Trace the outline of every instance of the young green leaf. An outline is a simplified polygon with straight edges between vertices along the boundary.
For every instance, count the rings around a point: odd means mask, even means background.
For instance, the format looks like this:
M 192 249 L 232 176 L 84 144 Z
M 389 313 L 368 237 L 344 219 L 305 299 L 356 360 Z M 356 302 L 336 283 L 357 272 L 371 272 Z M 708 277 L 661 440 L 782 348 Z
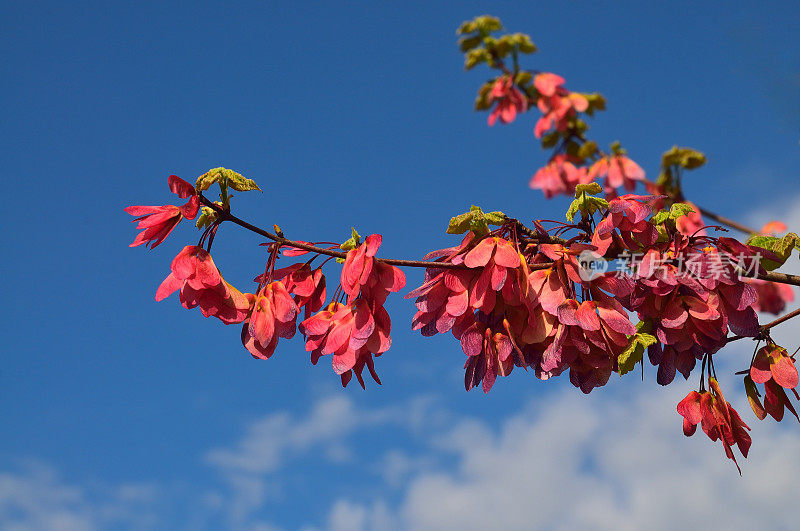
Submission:
M 488 225 L 494 225 L 499 226 L 506 222 L 507 216 L 503 213 L 499 211 L 484 213 L 481 208 L 473 205 L 469 211 L 463 214 L 456 216 L 451 219 L 446 232 L 449 234 L 462 234 L 470 230 L 477 234 L 482 236 L 489 232 Z
M 591 195 L 596 195 L 602 193 L 602 187 L 596 182 L 585 184 L 580 184 L 576 185 L 575 194 L 576 200 L 581 194 L 585 193 Z
M 207 190 L 215 183 L 219 183 L 221 187 L 227 186 L 237 191 L 246 191 L 257 190 L 261 191 L 255 181 L 248 179 L 236 172 L 222 167 L 218 167 L 210 170 L 198 177 L 196 184 L 196 191 L 201 192 Z
M 202 229 L 207 226 L 214 222 L 216 218 L 216 213 L 211 207 L 203 206 L 199 215 L 196 221 L 196 226 L 198 229 Z
M 767 413 L 762 404 L 755 383 L 749 374 L 747 374 L 744 379 L 744 385 L 747 397 L 752 410 L 758 419 L 762 420 L 766 417 Z
M 777 261 L 766 258 L 762 258 L 761 263 L 764 268 L 769 271 L 776 269 L 784 264 L 789 258 L 794 248 L 800 248 L 800 237 L 795 233 L 789 233 L 781 238 L 771 236 L 759 235 L 753 236 L 747 240 L 746 244 L 770 251 L 780 259 Z
M 340 245 L 340 249 L 348 251 L 357 248 L 361 243 L 361 237 L 354 227 L 351 227 L 352 231 L 351 239 L 350 238 Z
M 636 364 L 643 359 L 644 350 L 657 342 L 656 337 L 650 334 L 640 332 L 630 336 L 629 346 L 618 356 L 618 371 L 621 376 L 633 370 Z

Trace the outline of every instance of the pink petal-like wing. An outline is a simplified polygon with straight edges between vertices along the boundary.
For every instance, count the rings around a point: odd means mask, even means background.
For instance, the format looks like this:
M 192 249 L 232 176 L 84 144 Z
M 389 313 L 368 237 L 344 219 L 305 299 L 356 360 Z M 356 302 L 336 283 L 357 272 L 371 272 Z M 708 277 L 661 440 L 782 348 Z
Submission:
M 187 219 L 191 220 L 195 218 L 199 210 L 200 203 L 199 196 L 195 195 L 192 195 L 189 201 L 184 205 L 179 208 L 180 213 Z
M 404 288 L 406 283 L 406 279 L 405 275 L 402 270 L 397 267 L 388 265 L 391 277 L 391 282 L 386 288 L 391 292 L 396 292 Z
M 297 306 L 289 293 L 281 281 L 275 281 L 271 283 L 271 294 L 272 310 L 276 319 L 284 323 L 292 321 L 297 316 Z
M 604 177 L 608 172 L 608 159 L 604 157 L 598 160 L 592 164 L 588 171 L 588 175 L 592 181 L 599 177 Z M 613 199 L 610 203 L 610 209 L 614 204 Z M 616 210 L 611 210 L 611 212 L 616 212 Z
M 540 118 L 535 125 L 534 134 L 536 138 L 541 138 L 545 131 L 549 130 L 552 126 L 553 122 L 553 118 L 551 114 L 546 114 Z M 548 195 L 546 192 L 545 194 L 547 197 Z
M 794 388 L 799 384 L 798 375 L 798 371 L 790 357 L 784 355 L 780 357 L 772 364 L 770 368 L 772 376 L 776 383 L 782 387 L 788 389 Z
M 782 388 L 778 384 L 773 381 L 768 381 L 765 385 L 765 393 L 764 408 L 775 420 L 779 422 L 782 420 L 784 413 L 784 404 L 787 398 Z
M 372 257 L 365 256 L 363 269 L 357 283 L 358 285 L 363 286 L 369 283 L 370 277 L 372 273 L 374 264 L 375 264 L 375 259 Z
M 308 253 L 309 251 L 302 249 L 291 247 L 282 249 L 282 254 L 287 257 L 294 257 L 304 255 Z M 301 240 L 296 240 L 300 243 L 303 243 L 309 245 L 314 245 L 310 242 L 303 241 Z
M 590 301 L 583 301 L 580 305 L 575 313 L 576 318 L 580 327 L 585 330 L 600 330 L 600 319 L 595 310 L 595 304 Z
M 348 348 L 344 350 L 340 353 L 338 352 L 333 355 L 332 366 L 335 373 L 341 375 L 354 367 L 356 362 L 356 351 Z
M 601 320 L 604 323 L 612 330 L 619 333 L 629 335 L 636 333 L 636 327 L 631 322 L 628 316 L 613 309 L 605 307 L 604 305 L 598 305 L 597 309 Z
M 341 278 L 342 287 L 347 294 L 353 296 L 357 295 L 360 287 L 358 283 L 364 268 L 365 256 L 365 246 L 363 245 L 355 249 L 349 251 L 342 269 Z
M 621 156 L 620 159 L 621 164 L 624 174 L 627 179 L 639 180 L 643 180 L 645 177 L 645 172 L 638 164 L 628 157 L 624 156 Z
M 728 313 L 728 325 L 732 331 L 736 334 L 749 337 L 755 337 L 759 332 L 758 320 L 754 310 L 750 307 L 749 307 L 742 311 L 730 310 Z
M 191 196 L 196 196 L 195 188 L 191 184 L 175 175 L 170 175 L 168 179 L 168 185 L 171 191 L 176 194 L 181 198 L 187 198 Z
M 469 292 L 463 291 L 464 292 L 452 294 L 447 298 L 446 311 L 449 315 L 456 317 L 462 315 L 467 311 L 469 300 Z
M 577 311 L 579 307 L 578 301 L 574 299 L 565 299 L 556 307 L 556 314 L 560 323 L 570 326 L 579 326 L 579 322 L 577 316 Z
M 175 257 L 171 264 L 171 271 L 179 278 L 185 280 L 194 274 L 198 258 L 197 254 L 201 252 L 205 253 L 206 252 L 199 247 L 195 246 L 185 246 Z
M 661 322 L 662 325 L 669 328 L 679 328 L 687 321 L 689 314 L 683 307 L 681 299 L 672 299 L 666 306 L 660 316 Z
M 366 344 L 367 350 L 372 353 L 379 354 L 387 351 L 391 346 L 392 341 L 390 336 L 383 330 L 376 330 L 370 337 Z
M 612 188 L 616 188 L 621 187 L 624 181 L 622 170 L 619 163 L 618 157 L 613 157 L 609 164 L 608 171 L 606 179 L 606 186 Z
M 171 205 L 161 205 L 157 206 L 139 205 L 135 205 L 124 208 L 124 211 L 129 214 L 137 217 L 142 216 L 150 216 L 151 214 L 160 213 L 167 211 L 174 207 Z M 134 222 L 139 221 L 139 219 L 135 219 L 131 221 Z
M 498 107 L 500 111 L 500 118 L 503 123 L 510 123 L 516 118 L 517 110 L 515 106 L 507 101 L 500 103 Z
M 275 330 L 275 323 L 273 313 L 268 300 L 262 296 L 257 299 L 252 313 L 249 320 L 249 327 L 248 331 L 249 335 L 259 342 L 261 346 L 267 346 L 272 340 Z
M 761 232 L 762 234 L 771 235 L 776 235 L 784 232 L 788 229 L 785 223 L 778 221 L 772 221 L 767 223 L 762 227 Z
M 259 342 L 254 339 L 249 333 L 249 322 L 245 321 L 242 328 L 241 339 L 243 345 L 251 354 L 254 358 L 268 360 L 274 352 L 277 342 L 277 338 L 268 344 L 266 348 L 261 346 Z
M 279 337 L 287 339 L 291 339 L 295 334 L 297 329 L 294 320 L 285 323 L 280 321 L 275 320 L 275 338 Z
M 334 320 L 334 321 L 328 333 L 326 341 L 323 347 L 323 354 L 330 354 L 339 350 L 344 346 L 346 346 L 349 342 L 353 326 L 353 322 L 352 315 L 346 319 L 339 321 Z
M 378 234 L 372 234 L 365 239 L 365 253 L 367 257 L 375 257 L 376 253 L 381 245 L 382 241 L 382 235 Z
M 684 296 L 683 300 L 688 306 L 688 312 L 693 318 L 708 321 L 712 321 L 717 319 L 721 316 L 715 308 L 699 298 L 690 296 Z
M 490 284 L 493 290 L 497 291 L 501 290 L 506 281 L 507 275 L 507 268 L 495 265 L 492 265 L 489 269 L 491 272 L 491 277 Z
M 499 333 L 495 334 L 493 339 L 498 355 L 499 360 L 503 362 L 509 359 L 513 351 L 513 345 L 509 337 L 504 334 Z M 505 371 L 507 375 L 507 371 Z
M 354 310 L 353 329 L 351 335 L 351 345 L 353 339 L 366 341 L 373 332 L 375 328 L 375 321 L 366 303 L 361 304 L 356 304 Z M 358 301 L 364 302 L 363 299 L 358 299 Z
M 464 263 L 467 267 L 476 268 L 485 266 L 491 259 L 497 243 L 495 238 L 485 238 L 474 248 L 468 252 L 464 259 Z
M 559 87 L 565 83 L 565 79 L 558 75 L 551 73 L 544 72 L 536 75 L 534 78 L 534 85 L 538 92 L 544 96 L 549 97 L 554 95 Z
M 162 282 L 158 288 L 155 297 L 155 301 L 161 301 L 182 287 L 185 281 L 179 279 L 171 272 Z
M 446 271 L 443 277 L 445 286 L 451 291 L 455 292 L 459 292 L 467 290 L 478 272 L 465 270 L 457 270 L 455 271 Z
M 493 386 L 495 382 L 497 377 L 497 373 L 495 372 L 494 368 L 487 367 L 486 371 L 484 375 L 482 385 L 482 389 L 484 393 L 488 393 Z
M 496 107 L 490 114 L 487 119 L 487 123 L 489 126 L 493 126 L 497 121 L 500 115 L 500 108 Z
M 471 327 L 463 333 L 460 340 L 463 352 L 468 356 L 476 356 L 482 352 L 483 348 L 483 336 L 476 327 Z
M 494 293 L 490 286 L 491 274 L 491 268 L 485 268 L 476 280 L 470 292 L 470 306 L 477 308 L 483 308 L 489 297 L 489 292 Z
M 202 286 L 210 288 L 216 287 L 222 283 L 222 279 L 220 274 L 210 255 L 207 251 L 200 249 L 197 253 L 197 260 L 195 263 L 194 273 L 191 280 L 195 281 Z
M 331 323 L 331 312 L 324 310 L 302 321 L 299 326 L 301 332 L 307 335 L 321 335 L 327 332 Z
M 441 276 L 437 275 L 427 281 L 417 288 L 406 294 L 404 297 L 406 299 L 423 296 L 432 290 L 435 286 L 441 282 Z
M 521 262 L 519 253 L 516 250 L 510 243 L 505 240 L 500 239 L 497 243 L 494 257 L 494 261 L 497 265 L 509 268 L 515 268 L 519 267 Z

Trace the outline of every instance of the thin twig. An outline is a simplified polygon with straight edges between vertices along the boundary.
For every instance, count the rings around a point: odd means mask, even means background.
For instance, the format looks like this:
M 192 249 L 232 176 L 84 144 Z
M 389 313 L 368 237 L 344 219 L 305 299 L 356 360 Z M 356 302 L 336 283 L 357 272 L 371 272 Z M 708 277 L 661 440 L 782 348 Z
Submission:
M 699 210 L 702 215 L 707 217 L 722 224 L 737 230 L 746 234 L 760 234 L 761 232 L 730 219 L 717 214 L 702 207 L 693 202 L 693 203 Z M 674 202 L 685 202 L 686 200 L 681 190 L 679 188 L 677 195 L 673 194 L 669 194 L 670 200 Z M 645 178 L 645 184 L 655 185 L 655 183 Z
M 505 219 L 508 222 L 513 222 L 520 232 L 533 239 L 538 240 L 542 243 L 549 243 L 566 244 L 568 240 L 548 235 L 544 236 L 538 232 L 524 225 L 517 219 L 506 216 Z
M 701 214 L 715 221 L 747 234 L 760 234 L 760 232 L 737 222 L 714 213 L 698 206 Z
M 791 312 L 760 327 L 760 331 L 762 334 L 772 328 L 799 315 L 800 315 L 800 307 Z M 745 338 L 750 336 L 734 336 L 727 339 L 727 342 L 730 342 Z
M 240 226 L 283 245 L 337 258 L 346 258 L 347 252 L 323 248 L 302 242 L 294 241 L 270 232 L 239 218 L 217 204 L 200 195 L 202 204 L 211 208 L 218 214 L 219 219 L 229 221 Z M 465 265 L 446 262 L 384 258 L 379 258 L 378 260 L 389 265 L 405 267 L 417 267 L 447 269 L 470 269 Z M 552 266 L 552 262 L 529 265 L 530 270 L 546 269 Z
M 765 280 L 778 283 L 800 286 L 800 276 L 777 272 L 767 272 L 769 273 L 760 274 L 756 277 L 762 280 Z
M 767 330 L 784 322 L 800 314 L 800 308 L 799 308 L 773 321 L 762 327 L 763 330 Z

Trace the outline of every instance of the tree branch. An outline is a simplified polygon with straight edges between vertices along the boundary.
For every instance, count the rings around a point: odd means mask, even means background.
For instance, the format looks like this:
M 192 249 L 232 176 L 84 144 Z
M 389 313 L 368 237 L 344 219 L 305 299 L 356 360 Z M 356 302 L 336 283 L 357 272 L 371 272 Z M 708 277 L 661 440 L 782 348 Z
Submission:
M 764 274 L 759 274 L 757 278 L 773 282 L 793 285 L 800 286 L 800 276 L 777 272 L 768 272 Z
M 760 234 L 760 231 L 751 228 L 707 210 L 702 207 L 698 206 L 701 214 L 709 218 L 722 224 L 747 234 Z
M 270 232 L 239 218 L 217 204 L 213 203 L 201 194 L 199 196 L 202 204 L 214 210 L 221 221 L 228 221 L 283 245 L 337 258 L 346 258 L 347 252 L 323 248 L 302 242 L 294 241 Z M 381 262 L 391 265 L 405 267 L 415 267 L 449 269 L 470 269 L 465 265 L 446 262 L 384 258 L 376 258 Z M 551 268 L 553 262 L 529 265 L 529 269 L 534 270 Z
M 799 315 L 800 315 L 800 308 L 798 308 L 793 311 L 760 327 L 760 331 L 762 334 L 770 329 Z M 728 337 L 727 342 L 730 342 L 745 338 L 750 336 L 733 336 L 729 338 Z

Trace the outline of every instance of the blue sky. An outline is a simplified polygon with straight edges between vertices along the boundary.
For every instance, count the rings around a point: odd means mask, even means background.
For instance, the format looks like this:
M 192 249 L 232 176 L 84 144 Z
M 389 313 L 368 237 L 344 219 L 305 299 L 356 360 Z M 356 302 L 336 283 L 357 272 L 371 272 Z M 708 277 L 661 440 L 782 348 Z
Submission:
M 463 353 L 452 337 L 422 338 L 408 329 L 414 306 L 397 295 L 390 298 L 394 347 L 376 363 L 384 385 L 341 389 L 327 362 L 312 367 L 299 338 L 283 343 L 270 361 L 254 361 L 239 343 L 239 330 L 182 309 L 174 298 L 156 304 L 152 297 L 177 250 L 198 236 L 186 223 L 154 252 L 126 247 L 136 234 L 123 207 L 171 202 L 165 179 L 171 172 L 189 180 L 220 164 L 257 180 L 265 193 L 236 195 L 235 212 L 265 227 L 277 222 L 291 238 L 345 240 L 351 227 L 385 236 L 381 254 L 413 258 L 455 241 L 444 234 L 448 219 L 475 204 L 522 218 L 562 218 L 566 200 L 546 201 L 526 183 L 547 158 L 533 137 L 533 113 L 508 126 L 486 127 L 486 115 L 472 113 L 472 102 L 487 70 L 464 72 L 453 32 L 461 21 L 486 12 L 499 16 L 509 30 L 529 33 L 541 50 L 523 65 L 564 75 L 570 89 L 605 94 L 609 108 L 592 121 L 591 135 L 603 145 L 617 139 L 649 174 L 656 173 L 661 153 L 676 143 L 705 151 L 710 162 L 686 182 L 687 196 L 706 207 L 754 223 L 780 217 L 799 230 L 800 50 L 796 29 L 800 11 L 794 2 L 730 2 L 717 8 L 690 2 L 625 2 L 293 3 L 2 2 L 0 147 L 6 179 L 6 230 L 0 233 L 6 294 L 2 323 L 4 353 L 0 367 L 0 526 L 31 528 L 386 528 L 445 528 L 465 521 L 488 526 L 487 513 L 508 529 L 537 521 L 541 526 L 636 527 L 636 522 L 695 525 L 711 518 L 753 518 L 768 505 L 775 526 L 787 525 L 786 508 L 760 494 L 772 488 L 774 474 L 785 488 L 797 488 L 799 430 L 757 423 L 743 482 L 718 447 L 698 436 L 684 441 L 673 405 L 695 384 L 677 381 L 667 390 L 657 387 L 652 369 L 643 383 L 632 377 L 584 397 L 563 378 L 543 383 L 520 371 L 499 382 L 488 396 L 462 390 Z M 259 239 L 232 226 L 222 226 L 213 256 L 229 280 L 244 288 L 264 264 Z M 674 512 L 651 507 L 635 493 L 652 489 L 667 493 Z M 706 504 L 677 493 L 686 480 L 713 492 Z M 570 507 L 548 484 L 584 498 L 568 520 L 557 508 Z M 524 489 L 542 499 L 539 509 L 513 496 Z M 741 501 L 736 511 L 723 513 L 724 494 Z M 785 339 L 800 345 L 800 335 L 788 324 Z M 420 271 L 408 271 L 409 287 L 420 284 Z M 627 465 L 605 457 L 625 450 Z M 505 511 L 482 505 L 517 502 Z

